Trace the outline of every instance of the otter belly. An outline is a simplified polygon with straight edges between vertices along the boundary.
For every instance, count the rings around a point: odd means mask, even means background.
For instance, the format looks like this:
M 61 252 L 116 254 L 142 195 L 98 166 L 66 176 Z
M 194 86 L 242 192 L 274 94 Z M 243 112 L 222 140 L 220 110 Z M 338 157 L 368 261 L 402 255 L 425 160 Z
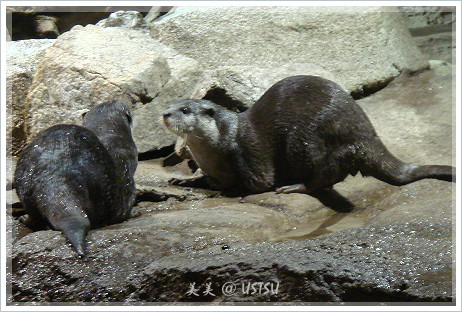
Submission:
M 205 146 L 200 146 L 189 144 L 187 144 L 195 161 L 201 170 L 207 175 L 213 178 L 220 188 L 225 189 L 234 186 L 235 180 L 235 176 L 232 169 L 229 160 L 228 162 L 225 156 L 210 149 Z

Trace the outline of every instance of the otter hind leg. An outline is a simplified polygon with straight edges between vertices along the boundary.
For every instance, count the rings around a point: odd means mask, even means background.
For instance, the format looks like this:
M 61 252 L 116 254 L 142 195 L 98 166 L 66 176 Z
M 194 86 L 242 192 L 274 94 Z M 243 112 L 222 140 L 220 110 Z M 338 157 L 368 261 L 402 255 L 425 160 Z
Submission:
M 34 213 L 29 212 L 28 214 L 20 216 L 18 219 L 20 222 L 30 229 L 34 231 L 43 230 L 47 228 L 47 224 L 45 220 L 40 216 Z
M 168 181 L 170 184 L 179 186 L 190 187 L 204 188 L 208 188 L 209 186 L 208 180 L 206 176 L 202 175 L 203 176 L 194 177 L 185 179 L 173 178 Z

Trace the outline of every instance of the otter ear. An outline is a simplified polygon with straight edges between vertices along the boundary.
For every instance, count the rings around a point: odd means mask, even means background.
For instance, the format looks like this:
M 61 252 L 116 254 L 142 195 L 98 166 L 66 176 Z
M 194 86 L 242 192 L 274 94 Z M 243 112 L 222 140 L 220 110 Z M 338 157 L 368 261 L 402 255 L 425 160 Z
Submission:
M 207 110 L 206 108 L 205 114 L 211 117 L 213 117 L 215 113 L 215 112 L 214 108 L 208 108 Z
M 88 112 L 89 111 L 85 112 L 81 114 L 81 118 L 83 119 Z

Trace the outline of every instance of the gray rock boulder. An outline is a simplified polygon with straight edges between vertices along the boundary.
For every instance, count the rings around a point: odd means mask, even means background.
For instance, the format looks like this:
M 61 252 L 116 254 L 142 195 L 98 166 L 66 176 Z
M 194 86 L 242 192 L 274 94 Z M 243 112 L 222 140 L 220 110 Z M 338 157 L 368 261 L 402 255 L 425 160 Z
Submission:
M 377 7 L 187 7 L 178 8 L 172 13 L 155 21 L 151 30 L 152 36 L 182 53 L 203 63 L 208 68 L 226 65 L 248 65 L 277 67 L 290 63 L 314 63 L 335 75 L 339 82 L 353 91 L 359 91 L 363 87 L 387 81 L 396 76 L 405 68 L 412 71 L 425 68 L 428 64 L 412 40 L 403 17 L 397 8 Z
M 93 106 L 106 101 L 118 100 L 133 107 L 134 114 L 134 138 L 140 153 L 173 144 L 175 138 L 165 130 L 159 121 L 159 112 L 170 102 L 188 96 L 194 86 L 197 74 L 197 62 L 182 55 L 152 39 L 145 31 L 122 27 L 102 27 L 89 25 L 85 27 L 78 26 L 60 36 L 54 45 L 47 50 L 35 76 L 34 81 L 27 98 L 30 120 L 29 127 L 31 136 L 54 124 L 67 122 L 80 123 L 81 114 Z
M 37 39 L 35 40 L 11 41 L 7 42 L 6 55 L 7 68 L 6 69 L 6 90 L 7 116 L 7 153 L 18 153 L 24 146 L 27 135 L 26 122 L 25 117 L 28 113 L 25 110 L 25 99 L 40 61 L 46 50 L 56 41 L 52 39 Z
M 321 67 L 314 64 L 303 64 L 292 63 L 274 67 L 262 67 L 247 65 L 224 66 L 214 69 L 205 71 L 199 80 L 190 98 L 207 99 L 236 111 L 242 111 L 248 108 L 260 98 L 267 89 L 275 83 L 289 76 L 298 75 L 309 75 L 320 76 L 335 81 L 339 81 L 334 75 Z

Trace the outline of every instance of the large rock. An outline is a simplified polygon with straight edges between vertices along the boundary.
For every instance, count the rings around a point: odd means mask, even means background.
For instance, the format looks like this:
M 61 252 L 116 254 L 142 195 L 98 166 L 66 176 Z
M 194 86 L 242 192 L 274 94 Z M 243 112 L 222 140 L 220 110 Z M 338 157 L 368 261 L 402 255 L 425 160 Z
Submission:
M 25 103 L 25 99 L 40 61 L 46 49 L 53 44 L 55 40 L 49 39 L 40 39 L 36 40 L 10 41 L 7 43 L 6 56 L 7 60 L 6 77 L 6 88 L 7 118 L 7 153 L 17 153 L 23 148 L 27 136 L 25 126 L 27 112 L 24 107 Z
M 106 101 L 119 100 L 134 108 L 134 136 L 139 152 L 154 150 L 173 143 L 175 138 L 165 130 L 159 121 L 159 113 L 168 103 L 185 97 L 190 94 L 197 76 L 197 62 L 181 55 L 151 38 L 145 30 L 122 27 L 101 27 L 90 25 L 85 27 L 77 26 L 57 39 L 55 44 L 47 50 L 39 67 L 27 99 L 30 121 L 29 127 L 31 136 L 52 125 L 59 123 L 80 123 L 81 114 L 91 107 Z
M 427 63 L 412 40 L 402 15 L 395 8 L 375 7 L 215 7 L 180 7 L 170 14 L 155 21 L 151 30 L 152 36 L 182 53 L 203 63 L 209 68 L 225 65 L 249 65 L 277 67 L 289 63 L 314 63 L 335 75 L 340 83 L 351 91 L 359 91 L 364 87 L 387 81 L 396 76 L 404 69 L 417 70 L 426 67 Z
M 17 243 L 13 256 L 12 302 L 176 302 L 180 301 L 249 302 L 275 301 L 280 302 L 404 302 L 432 301 L 437 302 L 450 302 L 455 295 L 452 285 L 452 263 L 451 230 L 443 224 L 432 225 L 421 223 L 386 227 L 372 227 L 346 231 L 311 240 L 279 243 L 235 244 L 228 250 L 216 246 L 200 250 L 200 241 L 191 246 L 192 238 L 177 237 L 177 242 L 171 239 L 176 236 L 163 231 L 151 232 L 145 227 L 124 231 L 97 231 L 89 235 L 91 240 L 98 245 L 87 260 L 76 259 L 69 247 L 63 248 L 64 239 L 56 232 L 46 231 L 30 234 Z M 273 293 L 261 289 L 258 283 L 273 283 Z M 209 282 L 213 296 L 203 292 Z M 192 285 L 196 290 L 198 296 L 188 293 Z M 254 285 L 249 292 L 245 291 L 249 283 Z M 163 257 L 170 252 L 183 254 Z
M 422 301 L 450 302 L 455 295 L 451 271 L 452 263 L 451 230 L 444 225 L 429 225 L 419 224 L 384 227 L 368 227 L 327 235 L 318 239 L 274 244 L 264 243 L 237 246 L 231 250 L 223 251 L 216 248 L 178 257 L 166 257 L 147 266 L 140 275 L 128 281 L 134 291 L 127 296 L 130 301 L 177 301 L 250 302 L 414 302 Z M 205 293 L 207 282 L 212 287 L 214 296 Z M 188 293 L 193 285 L 197 290 L 198 296 Z
M 268 88 L 278 81 L 290 76 L 297 75 L 311 75 L 320 76 L 335 81 L 339 80 L 332 74 L 318 65 L 312 64 L 303 64 L 292 63 L 274 67 L 242 66 L 237 65 L 233 66 L 224 66 L 205 71 L 199 80 L 190 98 L 207 99 L 235 111 L 242 111 L 248 108 L 258 100 Z

